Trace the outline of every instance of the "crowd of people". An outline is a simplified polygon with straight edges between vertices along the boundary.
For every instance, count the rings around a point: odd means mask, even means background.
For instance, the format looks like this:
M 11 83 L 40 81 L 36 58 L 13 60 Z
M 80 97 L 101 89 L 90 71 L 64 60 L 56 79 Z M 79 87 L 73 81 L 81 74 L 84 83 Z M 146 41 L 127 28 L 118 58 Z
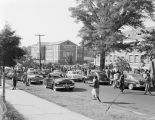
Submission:
M 124 91 L 125 85 L 124 85 L 125 83 L 124 72 L 116 71 L 108 69 L 107 69 L 102 71 L 106 73 L 106 74 L 109 79 L 113 79 L 114 81 L 114 89 L 119 88 L 122 94 Z M 58 69 L 65 73 L 68 71 L 73 70 L 71 71 L 81 70 L 86 77 L 90 73 L 92 69 L 97 69 L 93 66 L 92 68 L 78 65 L 74 66 L 76 65 L 73 66 L 57 66 L 57 67 L 55 66 L 51 67 L 51 72 L 57 69 Z M 94 100 L 97 100 L 101 102 L 100 98 L 99 97 L 99 81 L 97 76 L 94 76 L 93 82 L 92 82 L 91 86 L 93 87 L 92 92 L 91 91 Z M 148 92 L 151 96 L 152 95 L 151 90 L 151 79 L 149 71 L 148 70 L 143 73 L 143 77 L 144 77 L 146 81 L 145 84 L 145 90 L 144 94 L 146 95 Z M 17 73 L 15 70 L 14 75 L 12 79 L 13 81 L 13 90 L 17 89 L 16 88 L 17 82 L 18 71 Z

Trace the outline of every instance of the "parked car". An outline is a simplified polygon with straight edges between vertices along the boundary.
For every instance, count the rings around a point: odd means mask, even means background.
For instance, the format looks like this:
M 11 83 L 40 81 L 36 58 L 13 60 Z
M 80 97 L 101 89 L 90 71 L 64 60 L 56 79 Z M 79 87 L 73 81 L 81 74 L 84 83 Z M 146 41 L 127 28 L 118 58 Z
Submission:
M 52 76 L 53 74 L 58 76 L 65 77 L 67 75 L 65 73 L 60 70 L 55 70 L 52 72 L 48 74 Z
M 125 74 L 125 87 L 127 87 L 131 90 L 135 88 L 144 88 L 145 86 L 145 81 L 146 81 L 143 77 L 142 75 L 138 74 L 130 73 L 132 74 Z
M 60 89 L 62 89 L 73 90 L 75 86 L 74 83 L 75 85 L 74 81 L 73 81 L 68 78 L 64 78 L 60 77 L 61 78 L 49 78 L 45 79 L 46 82 L 45 83 L 46 87 L 52 88 L 55 92 L 56 91 Z
M 60 78 L 62 77 L 56 74 L 50 74 L 48 77 L 44 78 L 44 80 L 43 81 L 46 88 L 50 88 L 53 89 L 53 85 L 54 79 Z
M 6 74 L 6 76 L 8 79 L 12 79 L 14 74 L 14 71 L 13 70 L 9 70 Z
M 124 82 L 125 88 L 127 88 L 131 90 L 135 88 L 144 88 L 145 86 L 145 80 L 142 75 L 133 73 L 125 73 L 124 76 Z M 114 86 L 114 81 L 112 78 L 111 81 L 112 86 Z M 119 87 L 119 79 L 118 82 L 117 87 Z
M 27 78 L 29 82 L 30 80 L 30 83 L 42 83 L 43 81 L 43 76 L 36 72 L 36 71 L 32 71 L 27 73 Z
M 68 71 L 66 75 L 67 77 L 74 81 L 84 81 L 85 77 L 81 72 L 77 71 Z
M 92 82 L 91 81 L 93 80 L 94 76 L 97 76 L 98 79 L 100 84 L 108 84 L 109 86 L 110 82 L 110 78 L 109 80 L 108 78 L 105 72 L 104 72 L 97 70 L 92 70 L 90 74 L 90 75 L 87 76 L 86 81 Z

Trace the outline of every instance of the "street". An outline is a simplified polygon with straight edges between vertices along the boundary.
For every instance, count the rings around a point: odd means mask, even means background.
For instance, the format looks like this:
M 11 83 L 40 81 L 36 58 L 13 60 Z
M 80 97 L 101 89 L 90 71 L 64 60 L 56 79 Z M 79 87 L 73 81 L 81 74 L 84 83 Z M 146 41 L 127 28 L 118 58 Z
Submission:
M 142 113 L 142 114 L 155 116 L 155 92 L 152 92 L 154 96 L 146 95 L 144 95 L 144 91 L 140 90 L 131 90 L 125 89 L 125 92 L 122 94 L 121 95 L 119 89 L 114 89 L 110 86 L 101 86 L 100 89 L 100 97 L 103 101 L 105 103 L 113 104 L 121 107 L 126 108 L 130 110 L 134 111 L 140 114 Z M 116 99 L 117 100 L 113 102 L 113 100 L 118 96 L 119 97 Z M 118 95 L 119 93 L 120 95 L 119 96 Z
M 105 85 L 100 85 L 100 98 L 102 102 L 101 104 L 97 104 L 100 102 L 92 100 L 91 91 L 92 87 L 91 87 L 87 84 L 76 82 L 74 91 L 56 91 L 56 92 L 50 89 L 45 88 L 45 86 L 43 85 L 34 84 L 29 86 L 25 86 L 22 82 L 18 82 L 17 87 L 20 89 L 40 97 L 45 99 L 51 102 L 53 102 L 64 107 L 66 107 L 72 111 L 74 111 L 83 114 L 92 118 L 94 118 L 99 117 L 95 120 L 99 120 L 103 117 L 103 113 L 105 113 L 107 109 L 109 113 L 115 106 L 121 109 L 122 110 L 128 111 L 140 116 L 150 119 L 155 117 L 155 91 L 151 93 L 154 95 L 152 96 L 148 95 L 144 95 L 144 91 L 140 90 L 131 90 L 125 89 L 124 93 L 122 94 L 119 89 L 115 89 L 111 86 Z M 7 83 L 12 84 L 11 80 L 7 80 Z M 98 114 L 95 113 L 98 108 Z M 103 112 L 103 107 L 106 107 Z M 93 116 L 92 112 L 93 113 L 95 114 Z

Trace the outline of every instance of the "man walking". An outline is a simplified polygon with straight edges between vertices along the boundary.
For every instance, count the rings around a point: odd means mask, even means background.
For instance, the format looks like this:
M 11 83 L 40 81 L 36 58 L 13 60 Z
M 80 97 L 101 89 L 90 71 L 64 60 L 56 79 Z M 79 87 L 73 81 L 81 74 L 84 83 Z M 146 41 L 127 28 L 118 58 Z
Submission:
M 145 79 L 146 79 L 145 86 L 145 90 L 144 95 L 145 95 L 149 92 L 150 95 L 152 95 L 151 90 L 150 92 L 151 86 L 151 78 L 149 73 L 145 74 L 147 75 Z

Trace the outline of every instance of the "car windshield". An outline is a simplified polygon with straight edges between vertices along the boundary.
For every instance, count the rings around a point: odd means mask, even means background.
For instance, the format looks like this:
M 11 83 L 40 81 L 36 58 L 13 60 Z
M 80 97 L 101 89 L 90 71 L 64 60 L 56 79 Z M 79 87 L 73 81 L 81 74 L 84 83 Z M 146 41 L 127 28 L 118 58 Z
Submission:
M 106 74 L 102 72 L 97 72 L 99 79 L 103 79 L 107 78 Z
M 131 74 L 132 77 L 138 79 L 142 79 L 143 77 L 141 75 L 137 74 Z

